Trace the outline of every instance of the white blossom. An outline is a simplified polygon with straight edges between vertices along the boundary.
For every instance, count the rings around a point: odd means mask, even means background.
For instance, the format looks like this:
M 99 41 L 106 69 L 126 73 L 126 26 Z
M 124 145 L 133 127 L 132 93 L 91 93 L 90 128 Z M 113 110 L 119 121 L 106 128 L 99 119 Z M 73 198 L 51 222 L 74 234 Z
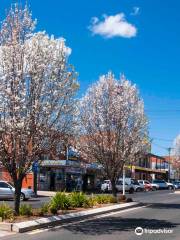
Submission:
M 43 152 L 45 145 L 45 139 L 49 139 L 49 147 L 52 147 L 58 136 L 62 137 L 72 134 L 73 124 L 72 120 L 76 110 L 74 97 L 79 86 L 77 80 L 77 75 L 72 66 L 68 65 L 68 55 L 70 52 L 69 48 L 65 45 L 65 40 L 50 37 L 44 32 L 34 33 L 35 24 L 27 7 L 23 9 L 16 4 L 10 11 L 2 24 L 0 32 L 0 130 L 0 139 L 1 143 L 0 148 L 0 160 L 10 174 L 16 186 L 21 184 L 32 163 Z
M 145 151 L 146 141 L 148 137 L 147 124 L 147 120 L 144 113 L 144 105 L 142 100 L 139 96 L 139 93 L 136 86 L 131 84 L 123 75 L 120 80 L 116 80 L 111 72 L 106 75 L 99 78 L 99 81 L 91 86 L 87 91 L 87 92 L 80 102 L 79 113 L 79 148 L 83 157 L 88 161 L 93 161 L 102 164 L 106 175 L 111 181 L 115 182 L 121 174 L 124 164 L 128 164 L 135 160 L 136 156 Z

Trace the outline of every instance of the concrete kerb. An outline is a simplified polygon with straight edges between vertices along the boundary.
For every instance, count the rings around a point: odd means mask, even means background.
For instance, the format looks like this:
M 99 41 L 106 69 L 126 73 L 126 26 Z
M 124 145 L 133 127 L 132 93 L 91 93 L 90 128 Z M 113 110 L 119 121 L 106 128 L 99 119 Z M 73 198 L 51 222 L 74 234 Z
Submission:
M 39 197 L 51 197 L 55 196 L 56 192 L 50 191 L 37 191 L 38 198 Z
M 43 228 L 55 226 L 59 225 L 63 223 L 70 222 L 76 220 L 87 219 L 94 216 L 106 213 L 113 212 L 139 206 L 143 205 L 141 203 L 133 202 L 131 203 L 117 204 L 112 206 L 108 206 L 99 208 L 82 211 L 81 212 L 71 213 L 63 215 L 54 216 L 45 218 L 40 218 L 35 220 L 16 223 L 12 224 L 11 232 L 12 231 L 16 232 L 21 233 L 38 229 Z
M 10 232 L 14 230 L 12 230 L 13 224 L 12 223 L 8 223 L 0 222 L 0 230 L 3 231 L 10 231 Z

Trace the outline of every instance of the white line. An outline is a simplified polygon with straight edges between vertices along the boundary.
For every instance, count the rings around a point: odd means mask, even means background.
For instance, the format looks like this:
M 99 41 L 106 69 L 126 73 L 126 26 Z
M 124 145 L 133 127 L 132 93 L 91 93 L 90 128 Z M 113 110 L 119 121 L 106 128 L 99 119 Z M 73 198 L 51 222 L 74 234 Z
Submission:
M 115 215 L 131 211 L 136 210 L 147 207 L 152 205 L 153 204 L 148 204 L 150 205 L 136 207 L 128 209 L 117 211 L 119 212 L 115 212 L 99 215 L 101 216 L 95 216 L 91 218 L 86 219 L 77 221 L 75 222 L 66 223 L 59 226 L 52 227 L 43 229 L 38 229 L 27 233 L 28 235 L 32 235 L 48 231 L 51 231 L 51 229 L 58 229 L 71 225 L 75 225 L 79 223 L 84 223 L 82 222 L 90 221 L 96 219 L 100 219 L 106 217 Z
M 1 231 L 0 232 L 0 237 L 8 236 L 13 235 L 17 234 L 15 232 Z

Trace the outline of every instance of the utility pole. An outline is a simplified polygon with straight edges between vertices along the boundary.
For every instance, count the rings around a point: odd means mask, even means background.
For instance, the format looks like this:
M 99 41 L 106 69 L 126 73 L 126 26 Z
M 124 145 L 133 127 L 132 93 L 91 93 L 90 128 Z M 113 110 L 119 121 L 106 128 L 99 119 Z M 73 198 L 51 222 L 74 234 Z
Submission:
M 171 164 L 171 150 L 174 148 L 170 147 L 168 148 L 167 149 L 169 158 L 168 156 L 169 160 L 168 165 L 168 182 L 170 182 L 171 174 L 170 170 L 171 172 L 170 162 Z

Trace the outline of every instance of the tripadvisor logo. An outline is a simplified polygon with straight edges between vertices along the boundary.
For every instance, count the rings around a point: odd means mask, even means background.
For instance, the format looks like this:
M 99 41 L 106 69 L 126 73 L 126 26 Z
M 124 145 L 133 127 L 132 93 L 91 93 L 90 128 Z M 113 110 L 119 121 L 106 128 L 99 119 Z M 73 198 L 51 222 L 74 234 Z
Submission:
M 138 226 L 135 230 L 135 234 L 140 236 L 141 235 L 143 234 L 143 228 L 139 227 Z

